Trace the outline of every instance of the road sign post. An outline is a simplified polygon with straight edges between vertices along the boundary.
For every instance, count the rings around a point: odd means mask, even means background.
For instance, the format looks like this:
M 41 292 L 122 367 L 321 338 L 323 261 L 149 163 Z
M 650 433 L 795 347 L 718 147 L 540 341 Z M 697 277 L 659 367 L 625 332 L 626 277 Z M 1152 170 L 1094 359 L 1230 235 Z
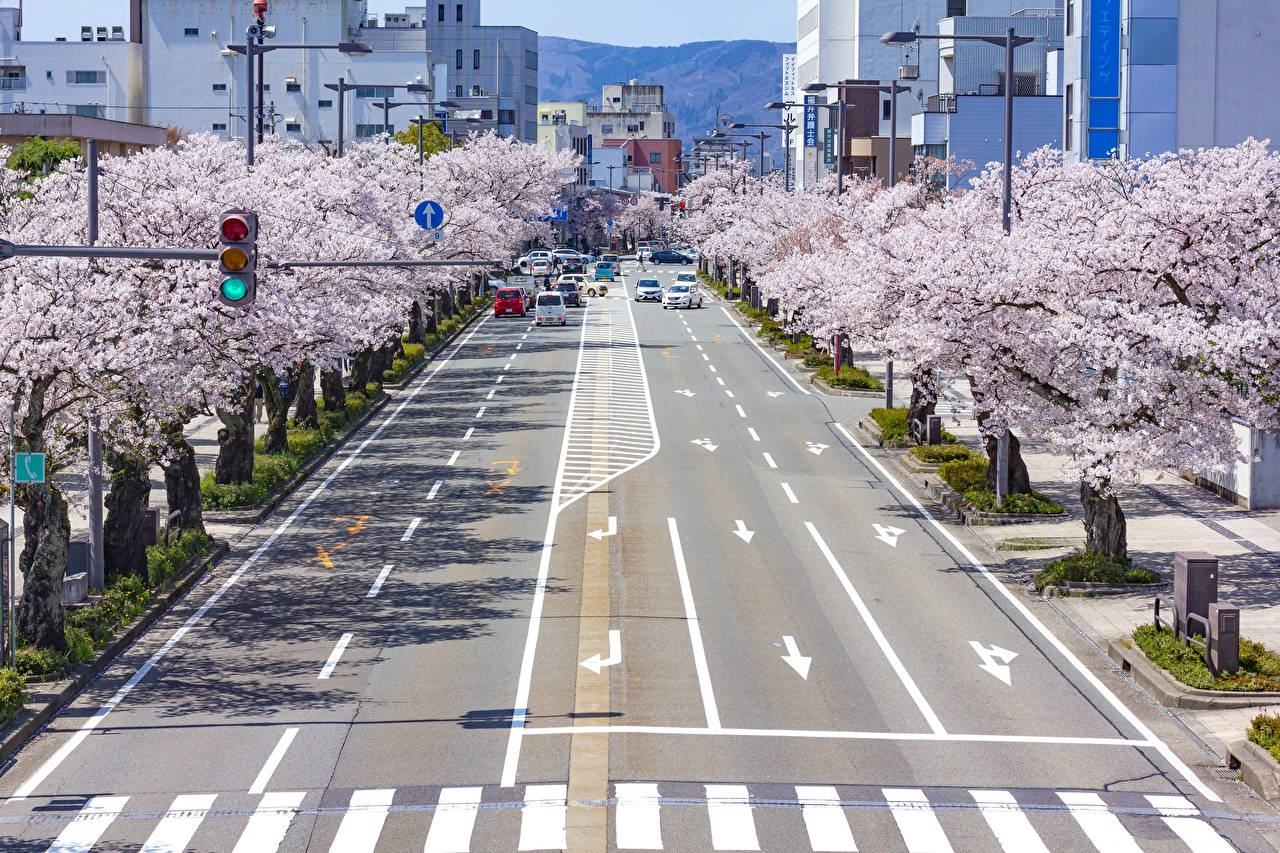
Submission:
M 434 201 L 427 200 L 418 205 L 414 213 L 414 220 L 423 230 L 438 230 L 443 224 L 445 217 L 445 213 L 441 205 Z

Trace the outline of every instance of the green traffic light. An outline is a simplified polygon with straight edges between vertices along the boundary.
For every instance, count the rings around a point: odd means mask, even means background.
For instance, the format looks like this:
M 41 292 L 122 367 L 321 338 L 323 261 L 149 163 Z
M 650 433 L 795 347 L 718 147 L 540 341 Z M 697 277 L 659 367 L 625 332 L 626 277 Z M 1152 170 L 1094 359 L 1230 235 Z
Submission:
M 233 302 L 238 302 L 242 300 L 246 297 L 248 288 L 243 279 L 236 277 L 232 277 L 223 281 L 221 287 L 221 295 L 227 300 Z

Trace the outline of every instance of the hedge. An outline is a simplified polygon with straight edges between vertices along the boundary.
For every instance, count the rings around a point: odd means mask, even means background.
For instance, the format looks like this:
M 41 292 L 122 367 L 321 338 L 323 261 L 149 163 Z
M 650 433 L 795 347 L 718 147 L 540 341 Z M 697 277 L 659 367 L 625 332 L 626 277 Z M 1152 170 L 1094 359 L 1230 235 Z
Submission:
M 0 667 L 0 726 L 7 726 L 16 720 L 25 700 L 25 684 L 23 678 L 16 669 L 8 667 Z
M 1185 644 L 1167 629 L 1148 625 L 1139 626 L 1133 633 L 1134 640 L 1152 662 L 1162 667 L 1181 682 L 1195 688 L 1232 691 L 1237 692 L 1280 691 L 1280 656 L 1259 643 L 1241 638 L 1239 646 L 1240 669 L 1235 673 L 1222 673 L 1216 677 L 1209 668 L 1200 649 Z M 1258 733 L 1264 737 L 1272 734 L 1269 724 Z
M 1036 575 L 1034 581 L 1037 590 L 1042 591 L 1046 586 L 1069 582 L 1105 583 L 1111 584 L 1130 583 L 1156 583 L 1161 577 L 1145 569 L 1135 567 L 1092 552 L 1077 550 L 1071 554 L 1046 563 Z

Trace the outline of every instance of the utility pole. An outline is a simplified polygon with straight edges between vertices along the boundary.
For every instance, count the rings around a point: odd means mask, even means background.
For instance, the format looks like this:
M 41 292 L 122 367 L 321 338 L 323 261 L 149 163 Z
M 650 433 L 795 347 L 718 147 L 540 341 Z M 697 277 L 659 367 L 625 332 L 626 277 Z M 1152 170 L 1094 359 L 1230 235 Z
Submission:
M 97 414 L 90 413 L 88 424 L 87 446 L 88 452 L 88 475 L 87 479 L 89 536 L 88 579 L 90 588 L 105 588 L 104 526 L 103 513 L 103 452 L 100 433 L 100 420 Z M 87 244 L 93 247 L 98 241 L 98 140 L 91 139 L 87 141 L 88 153 L 88 217 Z

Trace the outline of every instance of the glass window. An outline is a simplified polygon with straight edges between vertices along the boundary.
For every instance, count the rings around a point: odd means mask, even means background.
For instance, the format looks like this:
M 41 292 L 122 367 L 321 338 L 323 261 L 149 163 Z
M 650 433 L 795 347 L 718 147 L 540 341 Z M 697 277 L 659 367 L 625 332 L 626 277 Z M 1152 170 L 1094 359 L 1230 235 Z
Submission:
M 525 86 L 525 104 L 536 104 L 538 99 L 537 90 L 537 86 Z
M 227 129 L 227 123 L 218 123 L 216 122 L 211 125 L 212 132 L 225 132 Z
M 445 4 L 438 4 L 438 22 L 445 22 Z
M 91 85 L 101 85 L 106 83 L 106 76 L 105 71 L 101 71 L 93 70 L 89 71 L 77 70 L 68 70 L 66 74 L 68 84 Z
M 1069 36 L 1073 35 L 1074 31 L 1075 0 L 1066 0 L 1065 11 L 1065 34 Z
M 460 98 L 464 97 L 464 87 L 460 84 L 455 86 L 455 97 Z
M 456 4 L 456 22 L 461 23 L 464 21 L 463 10 L 463 4 Z
M 394 89 L 391 87 L 369 86 L 356 87 L 355 93 L 356 97 L 368 99 L 375 98 L 380 99 L 385 97 L 388 98 L 394 97 Z
M 212 83 L 212 91 L 216 93 L 217 92 L 227 92 L 227 83 Z
M 1064 112 L 1063 149 L 1067 151 L 1072 150 L 1072 127 L 1074 116 L 1074 88 L 1072 84 L 1065 87 L 1064 100 Z
M 966 0 L 948 0 L 947 5 L 947 13 L 946 17 L 957 17 L 966 15 L 966 8 L 967 4 Z
M 887 120 L 891 118 L 892 101 L 886 99 L 883 103 L 882 115 L 883 119 Z
M 662 157 L 661 153 L 657 152 L 652 152 L 649 156 L 649 160 L 650 164 L 662 164 Z
M 394 125 L 386 126 L 380 124 L 356 124 L 356 136 L 359 138 L 368 138 L 382 134 L 383 132 L 394 133 Z
M 526 68 L 529 70 L 538 70 L 538 54 L 536 51 L 526 50 Z
M 296 133 L 301 132 L 301 124 L 296 122 L 286 122 L 286 132 Z
M 99 118 L 104 118 L 104 108 L 99 105 L 73 105 L 70 111 L 77 115 Z
M 516 110 L 498 110 L 498 120 L 500 124 L 515 124 L 516 120 Z
M 199 37 L 199 31 L 198 27 L 188 27 L 184 29 L 184 37 Z
M 606 124 L 602 124 L 601 129 L 602 133 L 609 134 L 613 132 L 614 126 L 610 123 Z
M 464 53 L 462 49 L 456 49 L 456 68 L 460 70 L 463 68 L 464 58 L 463 60 Z
M 478 49 L 473 49 L 473 69 L 478 71 L 481 67 L 481 51 Z
M 291 93 L 298 93 L 302 90 L 300 84 L 295 82 L 296 83 L 286 83 L 286 92 Z

